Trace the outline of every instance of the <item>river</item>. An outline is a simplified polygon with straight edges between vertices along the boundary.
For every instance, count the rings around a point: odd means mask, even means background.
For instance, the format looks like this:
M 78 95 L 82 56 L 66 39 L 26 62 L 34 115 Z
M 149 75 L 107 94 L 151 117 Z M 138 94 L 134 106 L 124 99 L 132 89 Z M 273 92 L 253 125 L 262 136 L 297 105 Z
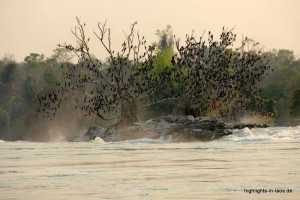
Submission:
M 39 199 L 155 199 L 283 199 L 300 199 L 300 126 L 296 127 L 278 127 L 262 129 L 251 129 L 235 130 L 233 135 L 211 142 L 173 143 L 165 143 L 154 140 L 146 139 L 127 141 L 116 143 L 104 143 L 100 141 L 84 142 L 58 142 L 38 143 L 22 141 L 10 142 L 0 141 L 0 199 L 20 199 L 24 200 Z

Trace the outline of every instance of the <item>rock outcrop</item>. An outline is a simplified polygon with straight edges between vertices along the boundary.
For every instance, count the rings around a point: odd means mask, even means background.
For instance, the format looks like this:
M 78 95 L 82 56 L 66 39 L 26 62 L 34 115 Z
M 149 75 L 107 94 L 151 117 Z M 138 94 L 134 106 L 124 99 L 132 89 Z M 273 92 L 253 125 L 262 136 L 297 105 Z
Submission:
M 222 122 L 220 118 L 202 117 L 185 116 L 169 115 L 170 116 L 165 116 L 158 119 L 145 121 L 146 122 L 138 122 L 133 125 L 123 129 L 114 129 L 116 128 L 107 129 L 100 127 L 94 126 L 89 128 L 89 130 L 85 133 L 83 137 L 90 140 L 94 139 L 95 137 L 99 137 L 108 142 L 114 142 L 128 140 L 134 140 L 144 138 L 156 139 L 165 142 L 179 142 L 202 141 L 209 141 L 217 139 L 229 135 L 233 132 L 230 131 L 231 127 Z

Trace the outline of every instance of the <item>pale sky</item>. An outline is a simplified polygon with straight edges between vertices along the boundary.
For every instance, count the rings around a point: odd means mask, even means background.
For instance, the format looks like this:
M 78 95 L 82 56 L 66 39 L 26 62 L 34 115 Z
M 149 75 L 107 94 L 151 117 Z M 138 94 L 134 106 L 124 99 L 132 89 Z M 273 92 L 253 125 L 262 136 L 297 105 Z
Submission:
M 148 44 L 157 40 L 155 33 L 157 29 L 164 29 L 169 23 L 172 27 L 175 35 L 183 39 L 186 33 L 190 33 L 194 28 L 196 35 L 202 35 L 203 31 L 211 31 L 216 34 L 220 33 L 223 26 L 230 28 L 235 27 L 234 31 L 239 36 L 243 35 L 253 39 L 261 43 L 265 50 L 270 50 L 274 48 L 279 49 L 283 48 L 293 50 L 297 56 L 300 56 L 300 0 L 150 0 L 29 0 L 0 0 L 0 59 L 7 54 L 13 54 L 17 61 L 23 61 L 25 57 L 31 53 L 42 53 L 49 57 L 60 42 L 75 43 L 70 30 L 76 25 L 76 16 L 80 17 L 81 20 L 87 24 L 86 28 L 92 40 L 96 42 L 96 38 L 92 34 L 93 30 L 97 30 L 97 22 L 104 22 L 106 18 L 108 25 L 112 30 L 112 36 L 113 46 L 119 48 L 123 40 L 124 35 L 123 31 L 128 32 L 130 24 L 137 20 L 139 33 L 147 38 Z M 92 53 L 98 56 L 106 57 L 101 48 L 96 48 L 96 43 L 94 43 Z

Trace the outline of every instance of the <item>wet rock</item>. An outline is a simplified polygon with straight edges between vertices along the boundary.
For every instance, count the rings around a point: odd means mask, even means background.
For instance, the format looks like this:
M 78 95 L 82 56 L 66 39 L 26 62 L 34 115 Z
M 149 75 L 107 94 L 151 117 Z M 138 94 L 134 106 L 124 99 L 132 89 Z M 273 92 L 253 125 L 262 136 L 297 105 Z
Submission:
M 149 120 L 145 122 L 140 122 L 136 123 L 132 126 L 127 127 L 127 128 L 115 130 L 117 129 L 113 128 L 107 131 L 107 133 L 104 138 L 103 136 L 102 138 L 107 141 L 118 142 L 116 141 L 130 140 L 134 140 L 144 138 L 157 139 L 161 136 L 166 134 L 170 129 L 174 125 L 163 120 Z
M 266 125 L 248 124 L 229 125 L 224 123 L 220 118 L 216 117 L 200 117 L 194 118 L 193 116 L 167 115 L 169 116 L 164 116 L 157 119 L 150 120 L 143 122 L 137 122 L 130 126 L 126 128 L 121 129 L 111 128 L 107 129 L 100 127 L 94 126 L 89 128 L 89 130 L 83 135 L 90 140 L 94 138 L 99 137 L 105 141 L 114 142 L 128 140 L 135 140 L 145 138 L 154 139 L 163 142 L 180 142 L 203 141 L 209 141 L 218 139 L 228 135 L 232 134 L 232 129 L 241 129 L 246 127 L 251 128 L 257 127 L 258 128 L 263 128 L 267 127 Z
M 89 138 L 89 140 L 92 140 L 96 138 L 97 137 L 104 138 L 106 135 L 106 130 L 108 130 L 102 127 L 94 126 L 93 126 L 91 127 L 90 127 L 86 133 L 85 132 L 84 137 Z
M 203 118 L 197 118 L 192 122 L 194 123 L 183 123 L 177 124 L 173 130 L 170 131 L 177 134 L 174 134 L 173 140 L 180 140 L 184 139 L 184 141 L 209 141 L 221 138 L 221 137 L 229 135 L 233 132 L 227 129 L 229 127 L 218 118 L 210 118 L 207 117 Z
M 166 116 L 161 117 L 156 121 L 163 122 L 174 123 L 180 121 L 182 121 L 184 117 L 179 115 L 168 115 Z
M 159 141 L 166 142 L 175 142 L 198 141 L 209 141 L 217 139 L 232 133 L 226 128 L 229 127 L 218 118 L 203 117 L 199 118 L 195 118 L 192 116 L 169 115 L 153 120 L 149 120 L 145 122 L 138 122 L 133 125 L 123 129 L 117 129 L 113 128 L 107 129 L 100 127 L 94 126 L 90 128 L 84 135 L 91 140 L 96 137 L 99 137 L 106 141 L 114 142 L 128 140 L 134 140 L 144 138 L 155 139 Z
M 189 115 L 185 117 L 186 119 L 186 123 L 193 123 L 195 120 L 194 116 L 190 115 Z

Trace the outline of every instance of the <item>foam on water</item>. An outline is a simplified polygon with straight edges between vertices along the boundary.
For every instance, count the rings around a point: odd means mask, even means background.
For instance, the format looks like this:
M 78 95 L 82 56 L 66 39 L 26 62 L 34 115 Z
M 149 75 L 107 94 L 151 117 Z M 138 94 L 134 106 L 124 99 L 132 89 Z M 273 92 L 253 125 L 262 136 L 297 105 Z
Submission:
M 258 128 L 254 128 L 250 129 L 248 128 L 231 130 L 233 131 L 232 135 L 226 136 L 220 139 L 222 141 L 246 142 L 275 141 L 300 141 L 300 126 L 295 127 L 280 127 Z M 143 144 L 157 144 L 172 143 L 172 135 L 164 135 L 157 139 L 143 138 L 139 139 L 122 141 L 117 143 Z M 95 139 L 89 142 L 100 143 L 106 143 L 101 137 L 96 137 Z M 72 141 L 81 142 L 87 142 L 87 139 L 84 137 L 78 137 Z
M 247 142 L 274 141 L 291 141 L 300 142 L 300 126 L 296 126 L 298 127 L 278 127 L 260 128 L 256 128 L 248 129 L 250 128 L 238 129 L 234 129 L 232 135 L 231 135 L 221 138 L 222 141 Z M 145 138 L 133 140 L 128 140 L 120 142 L 120 143 L 143 144 L 157 144 L 172 143 L 172 138 L 171 134 L 166 136 L 162 136 L 158 139 L 157 140 L 155 139 Z M 105 143 L 104 142 L 100 137 L 101 143 Z
M 171 143 L 172 139 L 172 136 L 170 135 L 163 135 L 165 136 L 161 136 L 158 140 L 162 143 Z
M 161 137 L 157 139 L 145 138 L 138 139 L 132 140 L 127 140 L 119 142 L 117 143 L 122 143 L 139 144 L 154 144 L 171 143 L 172 141 L 172 136 L 170 135 L 164 135 L 166 136 L 161 136 Z M 105 143 L 105 141 L 100 137 L 95 137 L 95 139 L 93 140 L 91 140 L 91 142 L 96 143 Z M 77 137 L 77 142 L 80 141 Z
M 300 126 L 297 127 L 280 127 L 260 128 L 254 128 L 250 130 L 249 128 L 245 128 L 240 130 L 233 130 L 233 134 L 222 139 L 230 141 L 247 142 L 270 141 L 300 141 Z
M 158 140 L 147 138 L 143 138 L 141 139 L 131 140 L 127 140 L 121 143 L 125 143 L 140 144 L 153 144 L 162 143 Z
M 93 139 L 92 141 L 96 143 L 105 143 L 105 141 L 100 137 L 95 137 L 94 141 Z

